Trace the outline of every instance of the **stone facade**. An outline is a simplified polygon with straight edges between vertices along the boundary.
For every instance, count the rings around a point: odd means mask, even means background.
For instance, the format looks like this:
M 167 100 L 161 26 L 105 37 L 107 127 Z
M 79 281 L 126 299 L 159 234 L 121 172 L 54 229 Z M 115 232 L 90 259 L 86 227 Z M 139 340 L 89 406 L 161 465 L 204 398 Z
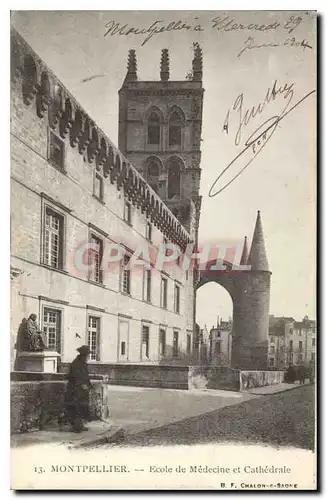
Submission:
M 231 366 L 232 336 L 232 321 L 222 321 L 220 318 L 220 322 L 217 320 L 217 326 L 211 328 L 210 333 L 210 359 L 212 364 L 224 366 Z
M 299 365 L 303 364 L 308 365 L 316 362 L 316 322 L 306 317 L 301 321 L 296 321 L 291 317 L 278 317 L 271 315 L 269 319 L 269 348 L 268 355 L 270 368 L 284 369 L 291 365 Z
M 174 215 L 167 206 L 120 150 L 115 147 L 57 78 L 38 57 L 17 32 L 12 30 L 11 127 L 11 305 L 11 330 L 12 366 L 14 366 L 16 337 L 22 320 L 32 313 L 37 313 L 40 326 L 47 334 L 51 349 L 55 347 L 63 362 L 70 362 L 76 356 L 76 348 L 85 343 L 92 346 L 91 363 L 143 363 L 182 358 L 185 353 L 189 355 L 193 340 L 194 300 L 193 272 L 186 272 L 178 265 L 167 266 L 162 272 L 155 270 L 154 263 L 161 244 L 165 241 L 175 243 L 182 250 L 195 239 Z M 147 294 L 147 277 L 143 266 L 132 268 L 129 275 L 121 262 L 107 265 L 105 259 L 107 248 L 117 243 L 125 256 L 131 259 L 135 250 L 141 245 L 149 249 L 149 256 L 143 255 L 144 260 L 150 264 L 150 290 Z M 105 265 L 99 270 L 94 256 L 94 271 L 85 268 L 85 248 L 92 241 L 96 247 L 95 253 Z M 166 301 L 163 300 L 163 280 L 166 280 Z M 150 102 L 151 98 L 145 91 L 144 102 Z M 130 128 L 129 135 L 134 136 L 135 130 Z

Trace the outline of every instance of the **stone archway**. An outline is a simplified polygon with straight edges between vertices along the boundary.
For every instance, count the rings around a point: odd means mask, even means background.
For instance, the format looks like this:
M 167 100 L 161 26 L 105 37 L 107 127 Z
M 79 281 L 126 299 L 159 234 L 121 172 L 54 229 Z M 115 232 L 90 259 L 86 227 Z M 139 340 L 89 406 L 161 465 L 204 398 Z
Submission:
M 247 370 L 266 369 L 268 361 L 269 304 L 270 300 L 270 286 L 271 272 L 269 271 L 264 242 L 260 213 L 258 212 L 250 253 L 247 258 L 246 240 L 240 265 L 247 264 L 250 268 L 244 271 L 243 266 L 233 266 L 231 262 L 223 261 L 224 270 L 216 270 L 217 260 L 208 262 L 204 270 L 199 271 L 198 289 L 206 283 L 213 281 L 219 284 L 229 292 L 233 302 L 233 328 L 232 363 L 233 367 Z

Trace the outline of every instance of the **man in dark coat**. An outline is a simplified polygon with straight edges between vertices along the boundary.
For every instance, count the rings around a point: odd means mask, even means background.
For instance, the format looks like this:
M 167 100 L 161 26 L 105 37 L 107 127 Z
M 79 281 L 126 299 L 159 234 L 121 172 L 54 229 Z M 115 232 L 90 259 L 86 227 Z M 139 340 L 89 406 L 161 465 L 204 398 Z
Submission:
M 86 345 L 84 345 L 76 350 L 80 353 L 71 364 L 68 375 L 68 382 L 65 397 L 65 412 L 74 432 L 80 432 L 88 429 L 83 422 L 88 420 L 89 412 L 89 392 L 92 387 L 89 376 L 87 364 L 87 360 L 90 353 L 90 348 Z

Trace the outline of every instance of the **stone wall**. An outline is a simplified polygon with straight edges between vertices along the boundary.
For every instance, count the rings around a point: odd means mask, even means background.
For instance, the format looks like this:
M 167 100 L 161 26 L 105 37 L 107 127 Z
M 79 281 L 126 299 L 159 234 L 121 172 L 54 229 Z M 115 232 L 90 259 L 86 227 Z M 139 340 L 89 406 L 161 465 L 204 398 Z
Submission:
M 146 364 L 102 364 L 98 363 L 89 365 L 89 372 L 95 375 L 101 375 L 105 377 L 105 381 L 110 385 L 121 385 L 145 387 L 152 387 L 176 389 L 188 389 L 188 380 L 189 366 L 181 366 Z M 60 366 L 60 371 L 67 371 L 69 365 L 62 363 Z
M 209 367 L 193 366 L 189 368 L 189 389 L 195 388 L 198 389 L 216 389 L 240 391 L 258 387 L 272 385 L 284 382 L 284 371 L 243 371 L 227 367 Z
M 283 371 L 261 371 L 240 371 L 240 390 L 244 390 L 252 388 L 261 387 L 271 385 L 273 385 L 284 382 L 285 372 Z
M 238 391 L 240 388 L 240 371 L 238 370 L 227 367 L 209 367 L 193 366 L 189 368 L 189 389 L 221 389 Z
M 13 372 L 11 376 L 11 433 L 26 432 L 34 430 L 42 429 L 53 422 L 57 422 L 59 416 L 63 409 L 64 396 L 66 385 L 65 374 L 48 374 L 24 372 Z M 93 389 L 90 394 L 90 416 L 92 420 L 107 418 L 109 414 L 109 403 L 107 391 L 107 385 L 103 384 L 102 380 L 98 378 L 98 380 L 92 380 Z

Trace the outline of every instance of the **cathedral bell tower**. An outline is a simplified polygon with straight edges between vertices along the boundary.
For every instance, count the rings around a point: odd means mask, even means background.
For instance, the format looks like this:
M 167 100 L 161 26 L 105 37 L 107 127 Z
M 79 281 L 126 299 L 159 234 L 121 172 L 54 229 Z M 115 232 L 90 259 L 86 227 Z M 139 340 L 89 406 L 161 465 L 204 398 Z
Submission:
M 160 65 L 160 81 L 142 81 L 138 79 L 136 55 L 134 50 L 129 51 L 126 77 L 119 92 L 119 148 L 125 156 L 138 170 L 197 242 L 201 198 L 199 194 L 200 178 L 202 111 L 203 107 L 202 68 L 202 51 L 198 43 L 194 43 L 192 70 L 185 80 L 170 81 L 169 54 L 167 49 L 162 49 Z

